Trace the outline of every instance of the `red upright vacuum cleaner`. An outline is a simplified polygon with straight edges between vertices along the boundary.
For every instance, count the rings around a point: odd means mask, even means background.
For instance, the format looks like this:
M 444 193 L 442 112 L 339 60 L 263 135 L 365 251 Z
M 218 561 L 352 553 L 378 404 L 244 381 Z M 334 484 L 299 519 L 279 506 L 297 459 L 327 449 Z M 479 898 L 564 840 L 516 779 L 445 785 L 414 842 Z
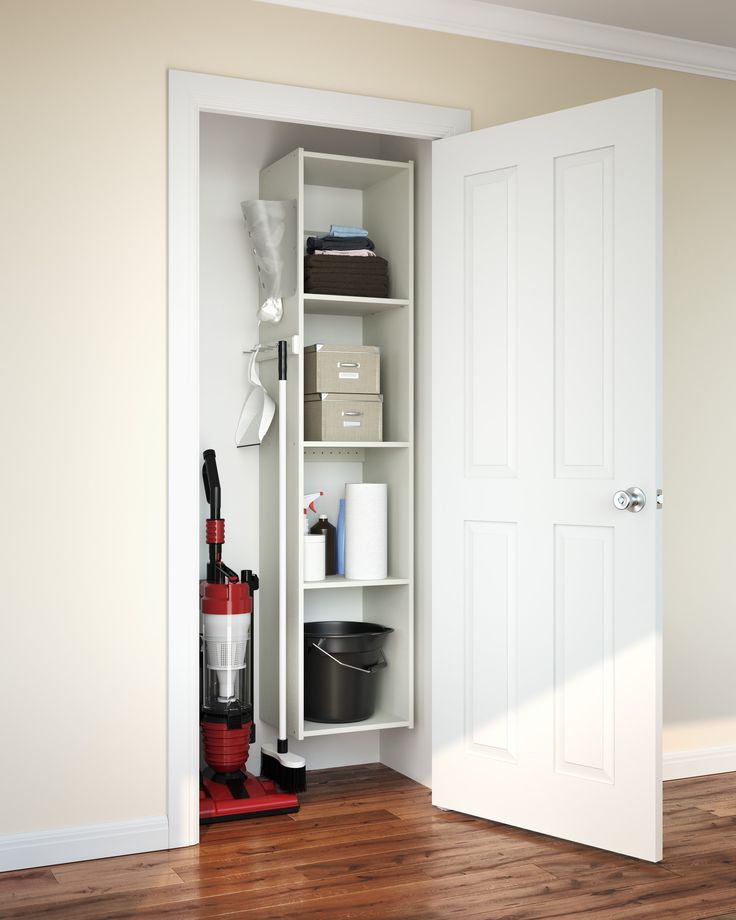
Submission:
M 200 792 L 200 822 L 207 823 L 299 811 L 296 794 L 281 792 L 272 780 L 254 777 L 245 768 L 251 742 L 255 741 L 255 726 L 253 716 L 253 593 L 258 587 L 258 578 L 251 570 L 243 570 L 240 577 L 223 562 L 221 556 L 225 521 L 220 517 L 221 493 L 215 450 L 204 450 L 203 478 L 206 497 L 210 505 L 210 516 L 206 524 L 206 539 L 209 549 L 206 580 L 200 582 L 200 642 L 201 648 L 200 689 L 201 727 L 207 766 L 201 773 Z

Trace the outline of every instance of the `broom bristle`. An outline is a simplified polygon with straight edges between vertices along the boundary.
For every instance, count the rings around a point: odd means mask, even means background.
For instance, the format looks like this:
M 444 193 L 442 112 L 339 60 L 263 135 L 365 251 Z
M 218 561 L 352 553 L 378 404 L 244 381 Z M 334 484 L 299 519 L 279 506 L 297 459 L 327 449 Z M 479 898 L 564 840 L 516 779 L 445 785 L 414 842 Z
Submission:
M 285 766 L 277 757 L 262 750 L 261 755 L 261 765 L 260 774 L 276 783 L 281 790 L 287 793 L 298 793 L 306 790 L 306 766 L 294 767 Z
M 306 791 L 306 767 L 292 768 L 281 765 L 279 777 L 276 781 L 277 785 L 285 792 L 290 793 L 297 793 Z
M 275 781 L 277 777 L 278 769 L 280 765 L 277 759 L 262 749 L 261 754 L 260 775 L 268 779 Z

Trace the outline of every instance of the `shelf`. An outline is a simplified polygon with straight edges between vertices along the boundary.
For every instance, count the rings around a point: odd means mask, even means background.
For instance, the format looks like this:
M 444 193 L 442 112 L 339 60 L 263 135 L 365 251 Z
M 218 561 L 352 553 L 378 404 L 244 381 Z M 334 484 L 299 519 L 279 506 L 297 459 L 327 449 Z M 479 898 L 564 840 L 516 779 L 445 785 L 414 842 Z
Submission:
M 303 295 L 305 314 L 312 314 L 356 316 L 365 316 L 405 307 L 409 304 L 408 300 L 392 298 L 374 298 L 308 293 Z
M 378 442 L 372 441 L 363 442 L 357 441 L 304 441 L 304 449 L 317 448 L 405 448 L 409 447 L 409 441 L 382 441 Z
M 343 576 L 337 575 L 328 576 L 321 581 L 303 583 L 303 590 L 353 588 L 396 586 L 410 584 L 409 579 L 395 578 L 388 578 L 380 580 L 368 580 L 348 579 Z
M 370 718 L 359 722 L 349 723 L 321 723 L 304 720 L 304 738 L 310 737 L 395 728 L 411 727 L 410 721 L 399 717 L 392 713 L 378 710 Z
M 387 161 L 370 158 L 354 157 L 316 152 L 304 151 L 304 184 L 337 188 L 358 189 L 364 190 L 397 174 L 406 173 L 410 166 L 408 162 Z

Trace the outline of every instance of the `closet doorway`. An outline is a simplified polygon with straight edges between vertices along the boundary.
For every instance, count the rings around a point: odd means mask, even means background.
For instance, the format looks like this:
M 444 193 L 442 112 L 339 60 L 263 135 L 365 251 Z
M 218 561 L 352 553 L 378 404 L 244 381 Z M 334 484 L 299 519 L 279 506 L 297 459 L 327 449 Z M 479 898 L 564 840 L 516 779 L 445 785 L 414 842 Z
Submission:
M 199 842 L 199 758 L 197 586 L 201 570 L 201 521 L 204 510 L 199 469 L 203 435 L 230 447 L 243 395 L 247 362 L 243 349 L 257 342 L 256 293 L 239 201 L 257 196 L 259 170 L 295 148 L 365 157 L 415 161 L 416 418 L 416 570 L 427 571 L 430 565 L 429 524 L 430 387 L 431 141 L 469 131 L 471 118 L 467 111 L 177 71 L 169 72 L 169 531 L 168 805 L 170 848 Z M 398 729 L 308 739 L 305 752 L 310 767 L 379 760 L 424 783 L 431 777 L 430 674 L 431 588 L 421 578 L 417 583 L 414 647 L 415 675 L 414 730 Z M 217 453 L 222 478 L 228 481 L 228 550 L 258 570 L 257 448 L 233 449 Z M 310 316 L 312 335 L 318 337 L 324 318 Z M 258 724 L 259 738 L 268 738 L 269 726 Z

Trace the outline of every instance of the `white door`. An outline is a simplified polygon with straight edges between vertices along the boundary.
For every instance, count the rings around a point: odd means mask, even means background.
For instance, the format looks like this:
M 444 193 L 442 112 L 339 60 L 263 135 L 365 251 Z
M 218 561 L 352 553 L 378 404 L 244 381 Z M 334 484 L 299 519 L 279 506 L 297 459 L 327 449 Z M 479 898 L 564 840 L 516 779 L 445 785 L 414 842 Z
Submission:
M 657 490 L 660 486 L 660 93 L 652 90 L 438 141 L 433 147 L 433 800 L 436 805 L 653 861 L 661 859 L 661 630 Z M 632 486 L 644 491 L 647 503 L 640 512 L 614 508 L 614 493 Z

